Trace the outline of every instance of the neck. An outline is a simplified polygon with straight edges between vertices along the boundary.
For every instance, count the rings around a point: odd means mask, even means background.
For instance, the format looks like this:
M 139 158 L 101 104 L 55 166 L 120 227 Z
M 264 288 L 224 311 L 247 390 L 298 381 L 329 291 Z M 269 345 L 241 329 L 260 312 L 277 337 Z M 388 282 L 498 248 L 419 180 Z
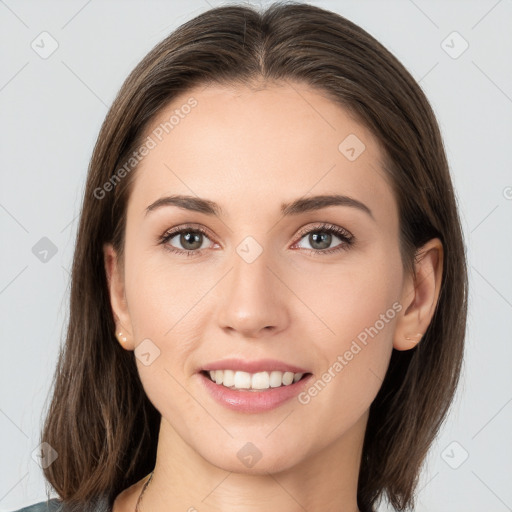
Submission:
M 141 512 L 207 511 L 212 512 L 260 512 L 263 508 L 285 512 L 295 512 L 299 509 L 306 510 L 335 510 L 339 512 L 358 512 L 357 501 L 357 483 L 367 417 L 366 413 L 343 436 L 330 445 L 290 466 L 274 471 L 268 465 L 256 464 L 250 471 L 240 472 L 231 468 L 226 457 L 226 467 L 222 468 L 210 463 L 180 437 L 163 417 L 160 428 L 156 463 L 152 479 L 145 492 L 140 507 Z M 275 466 L 286 466 L 279 459 Z

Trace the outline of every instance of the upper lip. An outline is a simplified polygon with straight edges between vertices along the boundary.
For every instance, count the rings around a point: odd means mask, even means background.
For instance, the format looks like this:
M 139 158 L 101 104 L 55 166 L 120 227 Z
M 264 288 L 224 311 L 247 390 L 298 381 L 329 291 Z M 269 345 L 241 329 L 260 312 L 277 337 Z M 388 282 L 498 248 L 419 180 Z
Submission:
M 275 371 L 299 373 L 307 373 L 307 370 L 278 360 L 272 359 L 247 360 L 234 358 L 229 358 L 208 363 L 202 366 L 198 371 L 223 370 L 243 371 L 250 373 L 256 373 L 266 371 Z

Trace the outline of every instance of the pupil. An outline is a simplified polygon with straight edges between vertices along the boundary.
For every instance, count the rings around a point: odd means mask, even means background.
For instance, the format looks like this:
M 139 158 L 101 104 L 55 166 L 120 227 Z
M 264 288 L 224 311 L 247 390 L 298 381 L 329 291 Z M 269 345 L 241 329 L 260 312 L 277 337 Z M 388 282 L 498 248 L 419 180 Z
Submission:
M 311 234 L 310 237 L 310 243 L 313 248 L 320 249 L 324 249 L 329 247 L 331 241 L 332 235 L 333 234 L 323 232 L 319 232 L 323 234 L 319 235 L 317 234 Z M 316 247 L 313 245 L 317 243 L 321 243 L 319 247 Z
M 181 241 L 183 247 L 187 248 L 192 250 L 200 248 L 201 244 L 201 240 L 200 239 L 202 235 L 201 233 L 193 233 L 189 232 L 181 235 L 181 238 L 180 243 Z M 192 244 L 192 245 L 196 244 L 197 245 L 191 247 L 187 247 L 187 244 Z

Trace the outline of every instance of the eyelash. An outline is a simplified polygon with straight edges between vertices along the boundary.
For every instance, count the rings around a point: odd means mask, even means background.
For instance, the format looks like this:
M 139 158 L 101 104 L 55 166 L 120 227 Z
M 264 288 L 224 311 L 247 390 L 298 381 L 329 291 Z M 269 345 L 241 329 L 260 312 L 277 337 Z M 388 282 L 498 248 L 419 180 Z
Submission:
M 348 250 L 354 243 L 355 237 L 346 230 L 333 224 L 323 223 L 299 232 L 299 240 L 293 244 L 298 243 L 307 235 L 313 232 L 317 232 L 333 234 L 340 238 L 342 243 L 330 249 L 302 249 L 314 255 L 325 255 Z M 169 245 L 168 241 L 178 235 L 185 233 L 200 233 L 210 239 L 208 233 L 201 226 L 188 226 L 187 225 L 178 229 L 166 231 L 158 240 L 159 244 L 163 245 L 166 250 L 176 254 L 186 255 L 188 257 L 200 256 L 205 249 L 187 250 L 179 249 Z

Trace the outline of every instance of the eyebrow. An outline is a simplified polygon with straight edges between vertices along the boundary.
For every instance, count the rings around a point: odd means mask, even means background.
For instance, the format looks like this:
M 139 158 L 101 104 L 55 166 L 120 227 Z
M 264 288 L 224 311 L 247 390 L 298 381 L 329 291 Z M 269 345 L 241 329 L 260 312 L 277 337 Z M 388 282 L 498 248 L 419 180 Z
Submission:
M 304 198 L 300 198 L 290 203 L 281 203 L 281 213 L 285 216 L 292 216 L 333 206 L 343 206 L 357 209 L 365 213 L 375 220 L 372 212 L 368 206 L 361 202 L 346 195 L 333 194 L 329 195 L 320 195 Z M 223 214 L 223 211 L 219 204 L 207 199 L 186 195 L 173 195 L 160 198 L 151 204 L 146 208 L 145 215 L 159 208 L 166 206 L 175 206 L 187 210 L 207 214 L 205 215 L 219 216 Z

